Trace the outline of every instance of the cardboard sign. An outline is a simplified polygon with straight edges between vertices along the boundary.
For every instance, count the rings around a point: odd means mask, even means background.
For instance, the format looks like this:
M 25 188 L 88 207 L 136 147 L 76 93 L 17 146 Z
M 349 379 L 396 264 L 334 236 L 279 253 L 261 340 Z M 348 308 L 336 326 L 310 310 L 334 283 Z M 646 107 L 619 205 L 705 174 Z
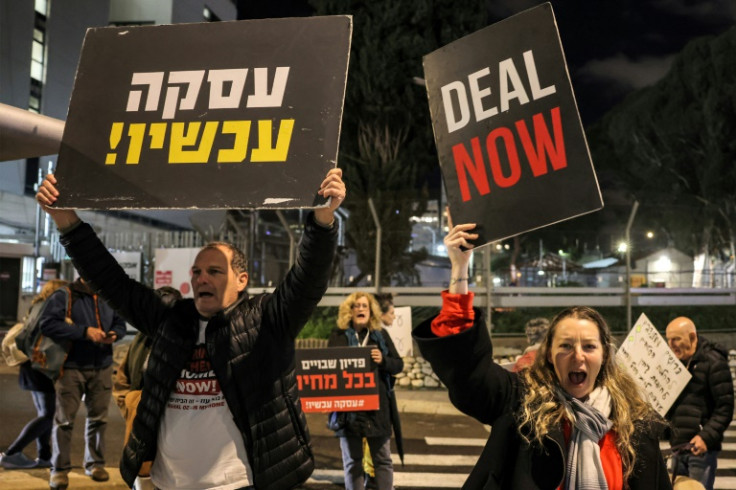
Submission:
M 635 379 L 651 404 L 660 415 L 664 416 L 690 380 L 692 376 L 682 363 L 677 359 L 662 337 L 646 316 L 642 314 L 638 319 L 617 352 L 616 358 L 619 363 L 624 366 Z
M 476 223 L 479 237 L 474 243 L 478 246 L 600 209 L 602 200 L 573 93 L 551 4 L 546 3 L 471 34 L 424 57 L 424 70 L 436 145 L 453 223 Z
M 379 408 L 378 374 L 369 354 L 373 347 L 333 347 L 316 349 L 300 349 L 296 351 L 296 372 L 302 407 L 305 412 L 319 412 L 375 410 Z
M 387 327 L 383 326 L 390 337 L 400 357 L 413 356 L 413 344 L 411 334 L 412 326 L 411 307 L 394 307 L 395 319 L 391 326 Z
M 153 26 L 92 28 L 86 32 L 58 160 L 59 207 L 103 209 L 146 208 L 297 208 L 324 205 L 317 191 L 327 172 L 336 165 L 353 19 L 347 15 Z

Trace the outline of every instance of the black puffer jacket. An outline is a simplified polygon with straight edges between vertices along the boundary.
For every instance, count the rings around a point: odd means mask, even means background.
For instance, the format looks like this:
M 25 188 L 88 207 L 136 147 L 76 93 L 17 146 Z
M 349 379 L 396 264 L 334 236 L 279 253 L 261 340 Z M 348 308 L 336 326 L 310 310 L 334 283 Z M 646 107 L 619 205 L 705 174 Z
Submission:
M 384 330 L 379 330 L 389 352 L 384 358 L 378 370 L 379 386 L 379 410 L 354 412 L 355 418 L 351 417 L 347 426 L 335 432 L 338 437 L 350 436 L 361 437 L 390 437 L 392 429 L 391 410 L 391 401 L 389 397 L 390 386 L 387 384 L 393 382 L 392 377 L 402 371 L 404 365 L 388 333 Z M 328 347 L 348 347 L 349 343 L 345 331 L 335 327 L 331 333 L 328 342 Z M 358 333 L 358 342 L 363 342 L 368 331 L 364 330 Z M 375 346 L 373 339 L 369 339 L 367 346 Z
M 672 423 L 670 442 L 673 446 L 688 442 L 696 435 L 700 435 L 709 450 L 721 450 L 723 435 L 732 420 L 734 407 L 734 392 L 732 378 L 727 359 L 728 355 L 726 350 L 698 335 L 697 348 L 687 366 L 692 378 L 668 412 L 666 418 Z
M 207 352 L 226 401 L 244 441 L 256 488 L 269 490 L 291 488 L 306 480 L 312 473 L 314 464 L 309 435 L 297 391 L 294 369 L 294 340 L 326 290 L 336 244 L 336 229 L 327 230 L 317 225 L 310 213 L 300 245 L 296 263 L 273 293 L 241 298 L 233 305 L 210 319 L 205 334 Z M 83 224 L 62 236 L 62 242 L 78 270 L 130 322 L 155 340 L 144 379 L 144 389 L 131 434 L 120 462 L 121 475 L 131 487 L 142 463 L 155 457 L 158 430 L 169 396 L 182 369 L 190 359 L 197 339 L 199 317 L 192 299 L 179 301 L 171 308 L 166 307 L 152 290 L 128 278 L 98 239 L 89 225 Z M 207 441 L 191 441 L 206 450 Z

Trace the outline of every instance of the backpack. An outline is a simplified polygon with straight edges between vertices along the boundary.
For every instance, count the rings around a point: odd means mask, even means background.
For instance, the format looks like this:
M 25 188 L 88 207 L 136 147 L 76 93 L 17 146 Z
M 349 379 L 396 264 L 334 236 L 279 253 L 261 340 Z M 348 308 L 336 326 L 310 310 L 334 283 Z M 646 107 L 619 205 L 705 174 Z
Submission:
M 2 353 L 6 363 L 9 366 L 15 366 L 27 361 L 28 357 L 24 352 L 19 349 L 16 344 L 15 339 L 25 326 L 23 322 L 18 322 L 7 332 L 2 341 Z
M 33 305 L 26 319 L 22 330 L 15 339 L 17 348 L 23 352 L 31 361 L 32 368 L 39 371 L 54 381 L 61 376 L 63 366 L 72 343 L 68 341 L 60 343 L 43 335 L 40 330 L 39 322 L 46 307 L 48 300 Z M 67 296 L 67 306 L 65 320 L 68 324 L 72 324 L 71 315 L 73 295 L 69 287 L 62 288 Z

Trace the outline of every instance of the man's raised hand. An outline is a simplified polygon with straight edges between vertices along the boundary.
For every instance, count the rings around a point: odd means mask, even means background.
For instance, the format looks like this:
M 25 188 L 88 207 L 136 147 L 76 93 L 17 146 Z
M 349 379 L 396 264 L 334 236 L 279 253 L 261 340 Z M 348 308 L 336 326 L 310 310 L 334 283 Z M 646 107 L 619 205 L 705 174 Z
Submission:
M 49 214 L 56 224 L 60 231 L 62 231 L 77 223 L 79 219 L 75 211 L 70 209 L 56 209 L 52 207 L 58 199 L 59 193 L 56 187 L 57 181 L 53 174 L 48 174 L 38 189 L 36 196 L 36 200 L 44 211 Z
M 328 206 L 315 209 L 315 217 L 318 223 L 325 226 L 330 226 L 334 220 L 334 211 L 339 207 L 346 197 L 346 187 L 342 179 L 342 170 L 339 168 L 334 168 L 329 170 L 319 189 L 318 194 L 322 196 L 330 199 Z

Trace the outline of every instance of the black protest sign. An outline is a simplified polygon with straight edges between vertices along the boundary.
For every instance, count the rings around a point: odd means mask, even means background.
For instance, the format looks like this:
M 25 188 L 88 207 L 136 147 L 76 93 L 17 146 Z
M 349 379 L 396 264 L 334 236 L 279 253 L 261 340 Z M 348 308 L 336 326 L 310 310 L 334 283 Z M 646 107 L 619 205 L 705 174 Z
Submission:
M 317 192 L 327 172 L 336 165 L 352 27 L 350 16 L 331 16 L 155 26 L 94 28 L 86 31 L 58 161 L 59 207 L 90 208 L 301 208 L 325 204 Z
M 473 243 L 481 245 L 602 208 L 602 200 L 573 93 L 551 5 L 547 3 L 516 15 L 456 41 L 424 57 L 424 70 L 436 144 L 453 223 L 477 223 L 478 240 Z
M 302 407 L 305 412 L 322 412 L 375 410 L 379 408 L 378 380 L 377 369 L 370 356 L 371 347 L 332 347 L 334 348 L 302 349 L 296 351 L 296 372 Z

